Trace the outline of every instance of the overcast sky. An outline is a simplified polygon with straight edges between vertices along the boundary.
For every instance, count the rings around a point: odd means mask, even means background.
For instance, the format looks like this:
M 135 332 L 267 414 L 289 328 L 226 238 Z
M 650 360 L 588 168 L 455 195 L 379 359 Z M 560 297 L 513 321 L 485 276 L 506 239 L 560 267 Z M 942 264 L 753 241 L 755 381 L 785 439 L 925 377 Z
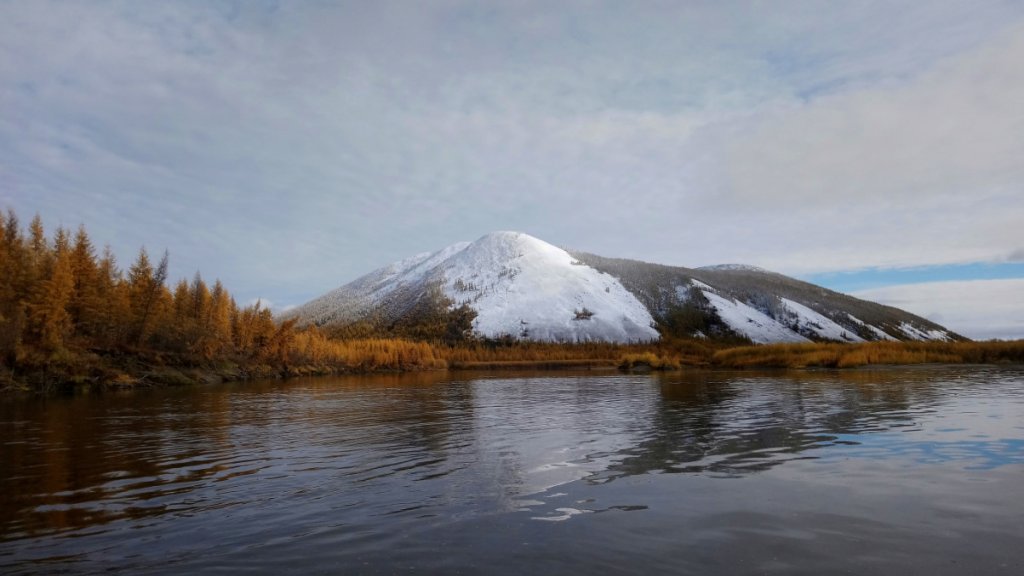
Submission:
M 0 205 L 13 208 L 26 220 L 38 212 L 48 227 L 85 225 L 98 244 L 110 244 L 126 267 L 143 244 L 152 252 L 171 251 L 172 276 L 220 277 L 241 302 L 261 297 L 280 308 L 301 303 L 387 263 L 500 229 L 520 230 L 561 246 L 688 267 L 733 261 L 754 264 L 908 308 L 975 338 L 1024 336 L 1024 4 L 1010 1 L 760 2 L 464 2 L 460 1 L 390 2 L 61 2 L 0 0 Z

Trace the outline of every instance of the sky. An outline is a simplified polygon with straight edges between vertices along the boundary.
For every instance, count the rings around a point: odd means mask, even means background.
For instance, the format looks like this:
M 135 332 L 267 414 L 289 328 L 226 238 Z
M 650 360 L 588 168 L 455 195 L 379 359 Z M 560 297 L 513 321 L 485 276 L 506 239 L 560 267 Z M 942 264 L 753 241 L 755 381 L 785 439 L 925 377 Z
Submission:
M 152 253 L 170 251 L 171 277 L 220 278 L 241 303 L 261 299 L 279 309 L 295 306 L 395 260 L 500 230 L 520 230 L 562 247 L 680 266 L 740 263 L 756 265 L 918 313 L 972 338 L 1024 338 L 1024 5 L 1015 1 L 683 2 L 549 1 L 467 2 L 88 1 L 0 0 L 0 207 L 12 208 L 26 221 L 38 212 L 48 227 L 85 225 L 97 245 L 109 244 L 126 268 L 143 245 Z

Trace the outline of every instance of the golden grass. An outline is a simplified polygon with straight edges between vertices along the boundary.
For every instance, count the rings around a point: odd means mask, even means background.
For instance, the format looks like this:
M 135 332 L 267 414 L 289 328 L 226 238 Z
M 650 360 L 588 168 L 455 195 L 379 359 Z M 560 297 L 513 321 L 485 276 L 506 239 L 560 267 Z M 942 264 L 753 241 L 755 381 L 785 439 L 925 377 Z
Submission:
M 640 369 L 663 370 L 677 370 L 681 368 L 681 362 L 679 357 L 665 356 L 658 355 L 650 351 L 639 353 L 627 353 L 621 357 L 618 364 L 621 369 L 631 370 Z
M 932 363 L 956 364 L 1003 363 L 1024 363 L 1024 341 L 996 342 L 875 342 L 859 344 L 818 343 L 802 344 L 786 344 L 739 347 L 716 351 L 711 358 L 711 365 L 730 368 L 766 367 L 771 368 L 792 368 L 815 367 L 845 368 L 869 365 L 908 365 Z
M 623 369 L 675 370 L 685 367 L 756 368 L 803 368 L 807 367 L 846 368 L 873 365 L 1024 363 L 1024 341 L 994 342 L 876 342 L 857 344 L 822 343 L 764 345 L 731 347 L 700 341 L 670 341 L 646 344 L 577 343 L 573 344 L 526 342 L 495 344 L 479 343 L 451 346 L 392 339 L 330 340 L 316 333 L 315 337 L 321 356 L 306 356 L 307 364 L 339 366 L 346 371 L 417 370 L 440 368 L 463 369 L 551 369 L 617 366 Z
M 954 364 L 981 364 L 1024 363 L 1024 340 L 1001 342 L 878 342 L 858 344 L 818 343 L 728 347 L 720 343 L 678 340 L 626 345 L 603 343 L 564 344 L 527 342 L 475 343 L 455 346 L 400 339 L 373 338 L 334 340 L 314 329 L 295 331 L 282 345 L 283 353 L 269 362 L 259 358 L 226 362 L 224 369 L 209 365 L 191 365 L 167 354 L 125 354 L 113 359 L 80 354 L 68 358 L 68 366 L 52 366 L 52 379 L 75 384 L 77 374 L 93 375 L 83 382 L 116 386 L 141 383 L 170 384 L 211 380 L 347 373 L 404 372 L 444 369 L 469 370 L 537 370 L 582 369 L 673 370 L 691 367 L 734 369 L 763 368 L 796 369 L 814 367 L 842 369 L 873 365 Z M 0 390 L 26 390 L 28 385 L 14 380 L 13 374 L 0 373 Z
M 348 371 L 365 372 L 389 370 L 409 371 L 446 368 L 447 362 L 439 354 L 440 350 L 428 343 L 397 339 L 375 339 L 331 340 L 315 329 L 297 332 L 290 343 L 288 353 L 290 364 L 332 368 L 338 371 Z

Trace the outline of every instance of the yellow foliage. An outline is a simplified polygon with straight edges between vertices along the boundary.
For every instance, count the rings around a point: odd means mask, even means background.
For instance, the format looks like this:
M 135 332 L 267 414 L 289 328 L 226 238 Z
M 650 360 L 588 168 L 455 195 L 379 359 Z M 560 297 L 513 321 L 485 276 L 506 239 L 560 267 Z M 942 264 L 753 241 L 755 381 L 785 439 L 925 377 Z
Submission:
M 875 342 L 856 344 L 821 343 L 748 346 L 726 349 L 714 353 L 711 359 L 712 365 L 733 368 L 760 367 L 780 368 L 825 367 L 844 368 L 871 365 L 904 365 L 934 363 L 991 363 L 1024 362 L 1024 341 L 1010 342 Z
M 375 339 L 333 340 L 328 338 L 315 328 L 297 331 L 290 342 L 289 355 L 293 364 L 320 366 L 349 371 L 408 370 L 416 370 L 446 368 L 447 364 L 435 348 L 426 343 L 397 339 Z
M 628 353 L 622 356 L 619 361 L 619 368 L 628 369 L 646 368 L 656 370 L 676 370 L 681 368 L 681 361 L 677 358 L 672 358 L 658 355 L 650 351 L 646 351 L 641 353 Z

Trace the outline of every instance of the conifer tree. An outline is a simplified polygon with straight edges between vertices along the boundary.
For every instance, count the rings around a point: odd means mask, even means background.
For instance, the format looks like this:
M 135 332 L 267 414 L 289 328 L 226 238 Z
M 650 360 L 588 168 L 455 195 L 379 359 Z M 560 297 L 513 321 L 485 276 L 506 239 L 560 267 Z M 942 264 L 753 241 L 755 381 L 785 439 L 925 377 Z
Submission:
M 197 271 L 190 286 L 190 294 L 192 302 L 191 315 L 195 329 L 191 335 L 189 344 L 192 352 L 208 360 L 213 354 L 215 345 L 210 333 L 210 309 L 211 297 L 209 289 L 199 273 Z
M 211 336 L 215 343 L 216 353 L 221 354 L 230 349 L 232 340 L 231 327 L 231 310 L 232 302 L 221 282 L 216 280 L 211 295 L 209 319 L 210 317 L 209 328 Z
M 60 252 L 69 252 L 71 247 L 70 235 L 67 229 L 61 226 L 57 228 L 54 237 L 52 253 L 55 255 Z
M 13 211 L 9 209 L 6 219 L 2 219 L 2 230 L 0 234 L 0 365 L 13 366 L 21 342 L 25 319 L 25 309 L 20 297 L 21 290 L 19 285 L 26 274 L 26 256 L 25 243 L 17 217 Z
M 257 301 L 254 305 L 245 307 L 238 315 L 238 322 L 234 329 L 234 337 L 237 350 L 244 355 L 250 357 L 258 356 L 267 346 L 274 334 L 276 327 L 270 310 L 262 307 L 261 301 Z
M 51 255 L 42 222 L 41 217 L 37 214 L 30 223 L 29 234 L 23 256 L 18 284 L 18 298 L 23 302 L 29 302 L 38 286 L 38 282 L 48 276 Z
M 211 296 L 207 285 L 198 272 L 194 276 L 190 289 L 192 301 L 192 317 L 200 328 L 200 332 L 205 332 L 208 324 L 208 319 Z
M 74 291 L 74 279 L 72 269 L 70 250 L 65 238 L 58 234 L 55 253 L 49 272 L 48 278 L 41 282 L 39 288 L 30 303 L 30 327 L 32 339 L 44 353 L 51 354 L 62 349 L 66 338 L 72 328 L 71 317 L 67 309 Z
M 127 283 L 123 281 L 122 274 L 116 263 L 116 258 L 109 246 L 106 246 L 98 265 L 97 287 L 101 308 L 100 326 L 97 331 L 103 346 L 110 346 L 126 342 L 131 315 L 131 309 Z
M 297 319 L 293 318 L 283 322 L 275 327 L 271 318 L 271 327 L 268 332 L 268 337 L 263 344 L 259 352 L 260 356 L 264 359 L 274 364 L 281 365 L 287 368 L 291 359 L 291 346 L 295 337 L 295 326 Z
M 187 350 L 190 344 L 192 336 L 195 331 L 195 323 L 192 315 L 193 303 L 189 285 L 185 279 L 181 279 L 176 285 L 173 294 L 173 306 L 172 310 L 174 331 L 174 345 L 177 351 L 181 352 Z
M 167 251 L 154 271 L 145 248 L 141 248 L 136 261 L 129 270 L 127 281 L 131 321 L 131 328 L 129 332 L 130 344 L 139 345 L 143 344 L 150 335 L 154 322 L 154 318 L 159 311 L 160 297 L 165 289 L 163 285 L 167 277 L 168 257 Z
M 34 254 L 42 259 L 48 249 L 48 245 L 45 234 L 45 230 L 40 215 L 36 214 L 30 224 L 29 230 L 30 234 L 29 241 L 29 247 Z
M 75 333 L 87 337 L 91 337 L 97 335 L 101 325 L 104 305 L 101 299 L 99 269 L 97 264 L 95 252 L 84 226 L 80 226 L 76 234 L 71 254 L 71 264 L 74 281 L 74 290 L 68 309 L 71 316 Z
M 166 327 L 173 305 L 173 298 L 166 284 L 168 274 L 169 254 L 166 249 L 154 272 L 153 280 L 154 284 L 153 289 L 153 300 L 150 310 L 148 319 L 153 326 Z

